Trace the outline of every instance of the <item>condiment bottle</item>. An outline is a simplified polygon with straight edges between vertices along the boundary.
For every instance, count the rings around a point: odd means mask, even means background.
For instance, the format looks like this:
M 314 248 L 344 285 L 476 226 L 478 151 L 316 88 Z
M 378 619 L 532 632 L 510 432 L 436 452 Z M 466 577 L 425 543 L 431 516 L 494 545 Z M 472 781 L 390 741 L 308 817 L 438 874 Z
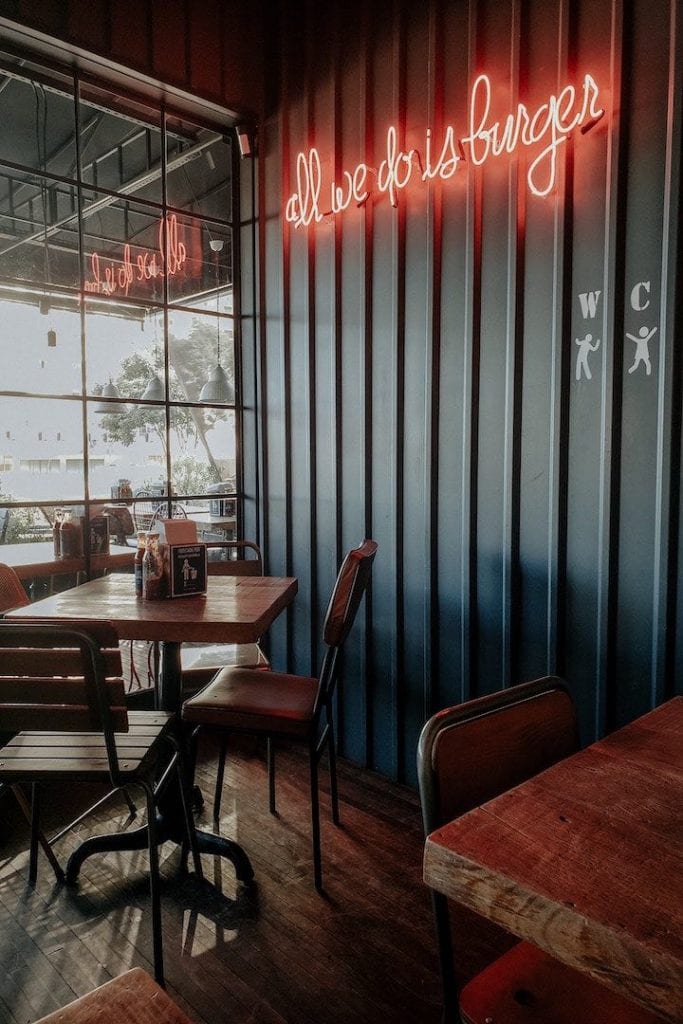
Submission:
M 147 535 L 145 551 L 142 563 L 143 598 L 149 600 L 157 599 L 163 597 L 163 568 L 161 554 L 159 547 L 159 533 L 152 532 Z
M 59 534 L 59 538 L 61 557 L 66 558 L 80 557 L 82 553 L 82 533 L 80 524 L 74 521 L 72 510 L 67 509 L 63 511 Z
M 146 549 L 147 533 L 144 531 L 138 531 L 137 536 L 137 547 L 134 558 L 134 583 L 136 596 L 143 597 L 143 561 Z

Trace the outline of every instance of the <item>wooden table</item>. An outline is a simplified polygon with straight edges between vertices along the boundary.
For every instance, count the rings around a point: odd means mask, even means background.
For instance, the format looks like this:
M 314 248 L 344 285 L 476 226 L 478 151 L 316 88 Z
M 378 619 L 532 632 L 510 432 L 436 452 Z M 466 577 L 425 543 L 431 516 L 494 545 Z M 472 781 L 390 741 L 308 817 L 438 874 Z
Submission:
M 426 884 L 496 922 L 559 959 L 611 987 L 674 1024 L 683 1022 L 683 698 L 678 697 L 601 741 L 549 769 L 533 779 L 432 833 L 425 844 L 424 877 Z
M 75 574 L 86 570 L 87 564 L 85 556 L 74 558 L 57 559 L 54 554 L 53 541 L 25 543 L 0 545 L 0 562 L 11 566 L 22 581 L 39 577 L 63 574 Z M 120 547 L 111 549 L 108 554 L 90 555 L 90 570 L 119 569 L 132 566 L 134 557 L 134 548 Z
M 27 620 L 33 619 L 72 622 L 80 620 L 110 621 L 121 639 L 161 641 L 162 651 L 161 675 L 158 696 L 160 709 L 178 712 L 181 701 L 180 649 L 183 641 L 242 643 L 255 642 L 263 635 L 282 610 L 294 600 L 298 585 L 296 578 L 209 576 L 207 595 L 151 601 L 145 601 L 135 596 L 133 580 L 130 575 L 112 574 L 51 596 L 9 613 L 9 617 Z
M 158 703 L 162 710 L 179 711 L 182 699 L 180 652 L 183 641 L 248 643 L 258 640 L 284 608 L 294 600 L 299 585 L 295 578 L 263 577 L 208 577 L 208 595 L 145 602 L 135 596 L 133 579 L 130 575 L 112 574 L 6 613 L 8 618 L 26 621 L 36 620 L 74 623 L 85 620 L 111 621 L 121 639 L 160 640 L 162 653 Z M 146 828 L 125 833 L 86 840 L 71 856 L 66 871 L 67 882 L 75 881 L 84 860 L 93 853 L 114 850 L 147 848 Z M 246 881 L 253 877 L 253 871 L 245 852 L 232 840 L 211 834 L 197 832 L 200 850 L 228 857 L 235 865 L 237 877 Z M 169 839 L 182 843 L 184 836 L 180 797 L 172 792 L 162 805 L 159 826 L 160 843 Z

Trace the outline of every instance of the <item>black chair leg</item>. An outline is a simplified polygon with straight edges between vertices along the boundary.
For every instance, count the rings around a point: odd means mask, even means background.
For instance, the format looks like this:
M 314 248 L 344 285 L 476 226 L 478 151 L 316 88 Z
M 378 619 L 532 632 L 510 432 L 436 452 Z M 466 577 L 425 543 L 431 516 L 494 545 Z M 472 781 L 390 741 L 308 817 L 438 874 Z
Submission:
M 314 871 L 314 883 L 317 890 L 322 890 L 322 876 L 321 851 L 319 801 L 318 794 L 318 770 L 317 753 L 313 747 L 310 751 L 310 777 L 311 799 L 312 836 Z
M 38 830 L 38 841 L 44 852 L 52 868 L 56 878 L 60 882 L 64 880 L 64 873 L 47 839 L 42 831 Z M 17 784 L 11 786 L 11 788 L 16 800 L 32 830 L 33 828 L 33 811 L 21 787 Z M 37 879 L 37 860 L 36 858 L 35 871 L 35 876 L 31 884 L 34 884 Z M 31 874 L 31 865 L 29 865 L 29 874 Z
M 40 792 L 37 783 L 31 783 L 31 824 L 30 845 L 29 868 L 29 885 L 35 886 L 37 879 L 38 851 L 40 832 L 40 827 L 39 823 L 40 815 Z
M 267 765 L 268 779 L 269 801 L 269 810 L 271 814 L 276 815 L 275 780 L 275 757 L 273 743 L 272 739 L 268 736 L 267 741 Z
M 332 718 L 330 713 L 328 717 L 328 727 L 329 727 L 327 744 L 328 746 L 328 758 L 330 782 L 330 792 L 333 823 L 338 826 L 340 823 L 337 772 L 335 742 Z
M 150 876 L 150 890 L 152 909 L 153 952 L 154 970 L 154 977 L 159 985 L 164 986 L 163 947 L 160 896 L 160 880 L 155 798 L 152 786 L 147 783 L 141 783 L 146 795 L 148 844 Z
M 220 817 L 220 812 L 222 793 L 224 778 L 225 761 L 227 756 L 228 743 L 227 738 L 221 738 L 218 760 L 215 792 L 213 814 L 214 823 L 218 824 Z

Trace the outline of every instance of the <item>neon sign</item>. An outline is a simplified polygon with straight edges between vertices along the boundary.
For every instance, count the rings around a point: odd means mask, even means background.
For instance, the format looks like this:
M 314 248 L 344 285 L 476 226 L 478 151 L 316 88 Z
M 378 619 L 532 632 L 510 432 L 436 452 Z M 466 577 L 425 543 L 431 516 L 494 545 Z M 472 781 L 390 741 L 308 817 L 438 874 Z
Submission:
M 119 292 L 127 296 L 133 281 L 141 282 L 178 275 L 187 261 L 187 248 L 180 239 L 177 218 L 175 214 L 160 220 L 158 235 L 158 250 L 141 249 L 132 255 L 130 243 L 126 243 L 123 247 L 121 260 L 109 258 L 105 262 L 95 250 L 90 256 L 91 278 L 85 281 L 84 288 L 86 292 L 105 295 L 112 295 Z
M 467 133 L 459 137 L 451 123 L 445 127 L 440 145 L 435 146 L 430 129 L 425 130 L 424 162 L 420 153 L 415 147 L 404 151 L 399 146 L 397 129 L 393 126 L 388 127 L 384 157 L 376 170 L 361 162 L 351 171 L 343 170 L 340 182 L 334 181 L 324 190 L 320 153 L 314 146 L 307 154 L 299 152 L 296 163 L 296 189 L 286 201 L 285 219 L 296 227 L 305 227 L 328 216 L 343 212 L 353 203 L 359 206 L 366 202 L 373 189 L 388 195 L 392 206 L 397 206 L 399 194 L 415 176 L 424 182 L 436 179 L 447 180 L 455 175 L 461 163 L 469 160 L 478 167 L 491 159 L 525 149 L 538 150 L 526 171 L 527 186 L 534 196 L 547 196 L 557 183 L 558 149 L 577 128 L 586 133 L 603 115 L 605 110 L 598 106 L 599 88 L 591 74 L 585 74 L 580 90 L 569 84 L 532 111 L 522 102 L 503 121 L 491 119 L 491 83 L 488 76 L 482 74 L 474 82 L 470 96 Z M 323 193 L 329 194 L 329 208 L 323 208 Z

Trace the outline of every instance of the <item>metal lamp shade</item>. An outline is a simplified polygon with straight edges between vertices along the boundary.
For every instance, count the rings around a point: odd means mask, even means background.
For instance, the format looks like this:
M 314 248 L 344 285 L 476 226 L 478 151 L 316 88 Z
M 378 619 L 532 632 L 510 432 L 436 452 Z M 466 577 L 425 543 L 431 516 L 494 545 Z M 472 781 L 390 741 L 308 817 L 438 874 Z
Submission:
M 106 402 L 99 402 L 94 408 L 93 412 L 96 414 L 122 414 L 126 412 L 126 407 L 123 405 L 110 404 Z M 118 390 L 113 382 L 109 381 L 103 388 L 101 394 L 101 398 L 119 399 L 120 397 Z
M 225 371 L 221 365 L 217 364 L 211 371 L 207 383 L 203 386 L 199 395 L 199 402 L 205 404 L 233 404 L 235 399 L 234 388 L 228 380 Z
M 161 402 L 165 400 L 165 389 L 163 383 L 158 375 L 154 374 L 150 379 L 141 397 L 143 400 L 156 401 Z

